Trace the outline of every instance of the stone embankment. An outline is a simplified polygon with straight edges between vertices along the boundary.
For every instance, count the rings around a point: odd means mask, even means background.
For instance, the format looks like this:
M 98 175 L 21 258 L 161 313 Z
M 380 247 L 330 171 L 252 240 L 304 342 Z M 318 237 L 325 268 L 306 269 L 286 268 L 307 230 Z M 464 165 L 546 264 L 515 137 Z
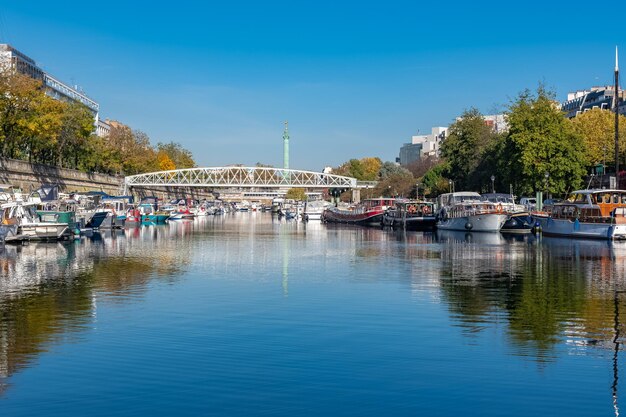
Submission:
M 76 192 L 101 191 L 111 195 L 121 195 L 123 191 L 124 176 L 114 176 L 97 173 L 87 173 L 75 170 L 46 165 L 30 163 L 25 161 L 0 158 L 0 184 L 16 186 L 27 192 L 38 189 L 43 184 L 59 186 L 60 191 L 65 193 Z M 198 199 L 213 198 L 212 194 L 207 190 L 186 188 L 180 189 L 169 187 L 155 188 L 133 188 L 132 192 L 135 197 L 151 196 L 155 195 L 163 199 L 169 199 L 179 197 L 189 197 Z

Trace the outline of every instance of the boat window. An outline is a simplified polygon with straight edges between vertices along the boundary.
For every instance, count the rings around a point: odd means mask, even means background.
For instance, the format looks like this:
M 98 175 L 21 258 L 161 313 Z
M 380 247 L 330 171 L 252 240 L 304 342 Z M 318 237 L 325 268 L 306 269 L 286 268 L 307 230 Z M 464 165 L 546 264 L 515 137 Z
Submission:
M 620 201 L 619 194 L 613 194 L 612 199 L 613 204 L 619 204 Z

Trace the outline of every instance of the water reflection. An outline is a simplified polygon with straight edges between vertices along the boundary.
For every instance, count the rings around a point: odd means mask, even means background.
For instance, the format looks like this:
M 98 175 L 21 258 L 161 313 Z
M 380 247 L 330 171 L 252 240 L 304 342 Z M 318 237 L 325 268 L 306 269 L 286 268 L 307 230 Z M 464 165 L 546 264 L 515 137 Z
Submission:
M 613 383 L 611 388 L 614 410 L 618 413 L 618 361 L 623 342 L 624 303 L 626 287 L 626 244 L 482 233 L 443 232 L 427 233 L 286 221 L 261 213 L 239 213 L 178 222 L 163 226 L 132 227 L 122 231 L 95 233 L 76 242 L 31 244 L 26 246 L 5 246 L 0 251 L 0 384 L 5 390 L 11 375 L 28 366 L 54 343 L 82 342 L 83 333 L 92 326 L 102 303 L 122 304 L 135 302 L 148 292 L 153 284 L 182 285 L 181 280 L 199 275 L 203 279 L 236 282 L 240 291 L 245 291 L 248 279 L 265 283 L 287 303 L 297 297 L 305 280 L 332 290 L 340 283 L 356 288 L 371 282 L 385 287 L 396 286 L 402 294 L 409 293 L 423 309 L 442 310 L 454 326 L 429 333 L 428 327 L 412 329 L 426 337 L 447 337 L 458 332 L 475 347 L 487 331 L 495 329 L 504 339 L 507 354 L 544 367 L 566 355 L 598 356 L 613 366 Z M 277 315 L 272 323 L 281 323 L 289 334 L 289 320 Z M 370 306 L 373 311 L 384 310 L 376 301 Z M 401 315 L 418 314 L 411 310 L 402 310 Z M 239 294 L 230 294 L 233 304 Z M 314 300 L 324 309 L 323 300 Z
M 0 391 L 6 390 L 8 377 L 31 362 L 53 342 L 62 340 L 67 343 L 75 340 L 77 332 L 89 327 L 94 319 L 98 302 L 118 302 L 146 291 L 150 281 L 155 278 L 164 281 L 173 281 L 189 260 L 189 251 L 177 251 L 173 246 L 180 234 L 175 228 L 155 228 L 147 227 L 121 231 L 95 232 L 77 242 L 51 243 L 39 243 L 15 246 L 7 245 L 0 248 Z M 153 250 L 156 245 L 160 247 L 159 251 Z

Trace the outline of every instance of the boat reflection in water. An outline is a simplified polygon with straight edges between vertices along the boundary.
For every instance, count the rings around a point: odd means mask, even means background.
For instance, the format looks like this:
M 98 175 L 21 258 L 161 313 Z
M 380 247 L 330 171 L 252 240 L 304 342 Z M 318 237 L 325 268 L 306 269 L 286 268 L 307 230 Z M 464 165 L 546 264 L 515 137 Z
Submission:
M 171 360 L 158 349 L 149 352 L 168 372 L 195 361 L 183 377 L 168 373 L 187 394 L 190 381 L 207 376 L 232 382 L 231 367 L 222 368 L 219 358 L 246 362 L 236 371 L 245 372 L 260 361 L 271 371 L 298 363 L 317 369 L 326 376 L 325 360 L 351 376 L 366 364 L 381 360 L 400 371 L 415 364 L 405 358 L 419 362 L 410 375 L 418 380 L 424 367 L 434 374 L 444 375 L 443 369 L 474 383 L 469 363 L 494 358 L 485 368 L 485 378 L 498 378 L 492 367 L 511 365 L 524 382 L 485 394 L 492 398 L 509 395 L 504 391 L 548 378 L 559 361 L 580 371 L 587 363 L 579 359 L 606 358 L 607 370 L 613 364 L 613 384 L 607 383 L 605 393 L 617 413 L 617 364 L 622 346 L 626 291 L 626 244 L 609 242 L 447 231 L 424 233 L 312 222 L 284 221 L 262 213 L 236 213 L 223 216 L 207 216 L 195 220 L 96 233 L 75 242 L 7 246 L 0 249 L 0 384 L 5 391 L 11 382 L 17 384 L 9 393 L 27 389 L 11 377 L 26 367 L 38 371 L 37 359 L 57 345 L 80 343 L 83 350 L 98 349 L 88 335 L 100 335 L 112 344 L 136 346 L 127 337 L 100 333 L 104 327 L 125 329 L 126 323 L 112 323 L 105 313 L 122 307 L 143 309 L 155 319 L 144 330 L 146 339 L 174 344 L 168 354 L 183 345 L 184 354 Z M 168 322 L 161 307 L 173 300 L 185 309 Z M 387 344 L 382 336 L 410 344 L 410 354 L 397 363 L 389 358 L 405 353 L 402 343 Z M 350 343 L 353 336 L 372 341 L 377 349 L 361 350 Z M 155 375 L 152 360 L 143 371 L 130 362 L 113 362 L 126 364 L 142 375 Z M 273 374 L 273 384 L 304 383 L 298 379 L 282 379 Z M 210 394 L 218 400 L 226 385 L 215 386 Z M 127 388 L 137 385 L 133 372 L 127 372 Z M 158 283 L 167 283 L 167 297 L 155 290 Z M 294 374 L 319 375 L 305 367 L 299 367 Z M 377 365 L 362 374 L 368 376 L 383 370 Z M 596 387 L 605 382 L 589 371 Z M 99 371 L 85 368 L 86 379 Z M 334 355 L 335 349 L 344 349 L 345 358 Z M 412 395 L 420 395 L 422 385 L 413 387 Z M 14 401 L 10 394 L 0 392 L 3 400 Z M 255 378 L 248 387 L 262 389 Z M 347 358 L 355 352 L 361 356 L 354 362 Z M 436 340 L 432 351 L 423 346 Z M 447 401 L 449 391 L 437 393 Z M 315 344 L 326 337 L 331 344 Z M 170 329 L 192 323 L 190 328 Z M 133 400 L 143 393 L 131 393 Z
M 32 243 L 28 245 L 12 245 L 0 246 L 0 309 L 2 316 L 0 323 L 0 396 L 8 386 L 8 378 L 22 368 L 27 367 L 54 342 L 72 343 L 81 339 L 81 332 L 91 327 L 95 319 L 98 303 L 124 302 L 130 292 L 136 297 L 147 290 L 149 282 L 156 279 L 174 280 L 189 257 L 188 251 L 176 251 L 164 238 L 158 246 L 162 249 L 169 246 L 171 255 L 166 256 L 145 246 L 145 237 L 153 239 L 155 230 L 145 228 L 133 237 L 127 239 L 124 231 L 95 232 L 77 242 Z M 138 245 L 132 243 L 137 238 L 144 240 L 144 244 Z M 170 232 L 164 228 L 161 232 Z

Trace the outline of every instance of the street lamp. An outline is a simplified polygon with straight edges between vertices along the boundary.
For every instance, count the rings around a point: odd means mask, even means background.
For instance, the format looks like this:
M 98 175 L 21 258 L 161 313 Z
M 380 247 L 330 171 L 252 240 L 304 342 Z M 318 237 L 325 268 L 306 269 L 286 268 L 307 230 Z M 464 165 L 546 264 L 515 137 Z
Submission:
M 416 199 L 419 200 L 419 187 L 420 183 L 418 183 L 420 182 L 416 183 Z
M 546 195 L 546 199 L 549 198 L 549 192 L 548 185 L 549 173 L 547 172 L 546 171 L 544 175 L 545 179 L 545 183 Z
M 449 180 L 449 192 L 452 192 L 452 180 Z
M 491 175 L 490 180 L 491 178 L 492 186 L 492 193 L 495 193 L 495 184 L 494 186 L 495 176 L 493 175 Z

